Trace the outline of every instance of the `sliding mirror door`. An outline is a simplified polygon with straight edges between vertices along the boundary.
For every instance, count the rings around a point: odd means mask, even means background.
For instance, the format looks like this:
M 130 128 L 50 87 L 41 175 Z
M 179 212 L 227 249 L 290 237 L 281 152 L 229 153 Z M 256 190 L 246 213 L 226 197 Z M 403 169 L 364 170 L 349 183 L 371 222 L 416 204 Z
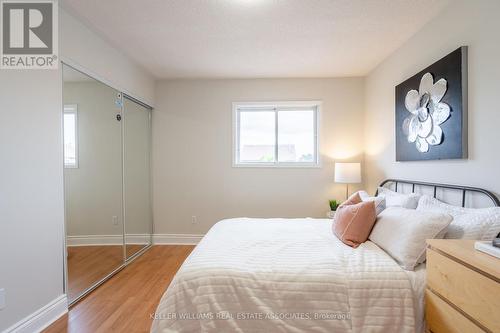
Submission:
M 152 224 L 151 199 L 150 174 L 150 144 L 151 140 L 150 109 L 126 96 L 124 96 L 123 105 L 123 111 L 124 115 L 123 122 L 124 158 L 124 209 L 126 253 L 127 259 L 131 257 L 142 249 L 151 244 Z
M 88 290 L 122 266 L 124 262 L 122 200 L 123 195 L 122 156 L 121 98 L 120 92 L 64 64 L 63 68 L 64 138 L 64 163 L 65 203 L 67 248 L 67 292 L 70 303 L 76 300 Z

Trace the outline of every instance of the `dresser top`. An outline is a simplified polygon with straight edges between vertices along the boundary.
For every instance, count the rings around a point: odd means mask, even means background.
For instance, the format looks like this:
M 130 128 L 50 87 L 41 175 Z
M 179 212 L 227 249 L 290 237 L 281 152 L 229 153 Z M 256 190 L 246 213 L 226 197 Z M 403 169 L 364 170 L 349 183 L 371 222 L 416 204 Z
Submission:
M 475 240 L 437 239 L 429 239 L 427 242 L 428 246 L 432 249 L 445 254 L 456 259 L 457 259 L 465 264 L 496 278 L 497 280 L 500 279 L 500 259 L 474 249 Z

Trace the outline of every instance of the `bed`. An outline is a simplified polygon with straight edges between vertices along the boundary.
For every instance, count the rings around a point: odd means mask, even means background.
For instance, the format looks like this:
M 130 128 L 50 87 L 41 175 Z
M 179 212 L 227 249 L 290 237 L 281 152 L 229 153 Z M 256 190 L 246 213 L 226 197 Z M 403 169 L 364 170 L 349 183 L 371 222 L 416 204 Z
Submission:
M 331 234 L 331 219 L 262 219 L 240 218 L 220 221 L 212 227 L 180 268 L 161 300 L 153 319 L 152 332 L 375 332 L 422 332 L 424 328 L 423 311 L 423 296 L 425 284 L 425 264 L 421 264 L 413 271 L 405 271 L 385 252 L 370 240 L 355 249 L 344 244 Z M 485 190 L 460 187 L 463 191 L 481 192 Z

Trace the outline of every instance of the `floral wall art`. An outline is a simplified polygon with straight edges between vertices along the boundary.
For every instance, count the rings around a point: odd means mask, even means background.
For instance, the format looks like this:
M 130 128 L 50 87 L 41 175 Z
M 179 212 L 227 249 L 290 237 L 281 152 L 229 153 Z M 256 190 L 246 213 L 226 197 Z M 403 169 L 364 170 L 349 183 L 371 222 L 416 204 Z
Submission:
M 453 159 L 467 158 L 467 47 L 463 46 L 433 64 L 400 84 L 396 88 L 396 161 L 403 161 Z

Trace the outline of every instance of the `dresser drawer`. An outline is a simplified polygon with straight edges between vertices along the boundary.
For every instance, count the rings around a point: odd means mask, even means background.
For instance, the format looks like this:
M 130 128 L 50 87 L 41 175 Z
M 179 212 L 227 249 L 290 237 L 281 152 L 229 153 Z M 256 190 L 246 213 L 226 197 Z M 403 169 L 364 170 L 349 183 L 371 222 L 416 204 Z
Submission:
M 472 333 L 484 333 L 484 331 L 436 295 L 431 291 L 427 289 L 425 293 L 425 302 L 428 330 L 433 333 L 461 333 L 465 332 Z
M 493 332 L 500 332 L 500 283 L 453 260 L 429 248 L 427 254 L 427 284 L 429 288 L 446 299 L 480 324 Z

